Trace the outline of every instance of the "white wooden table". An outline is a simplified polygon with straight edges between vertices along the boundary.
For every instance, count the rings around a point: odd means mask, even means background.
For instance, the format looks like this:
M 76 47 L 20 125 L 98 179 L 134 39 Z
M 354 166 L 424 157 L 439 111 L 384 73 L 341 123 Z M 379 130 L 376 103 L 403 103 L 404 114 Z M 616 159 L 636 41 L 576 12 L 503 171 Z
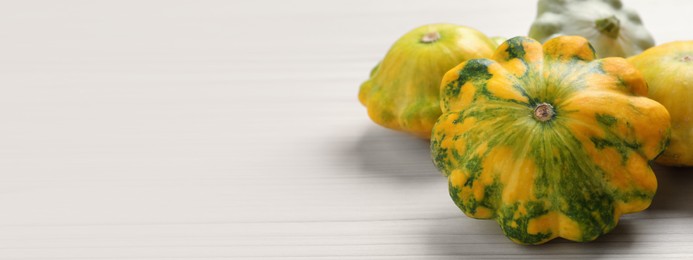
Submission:
M 474 27 L 491 35 L 513 36 L 525 34 L 535 14 L 535 1 L 193 1 L 2 1 L 0 7 L 0 259 L 420 259 L 499 258 L 693 258 L 693 170 L 657 168 L 659 191 L 650 210 L 623 217 L 617 229 L 594 242 L 581 244 L 559 239 L 541 246 L 518 246 L 506 239 L 495 222 L 465 218 L 448 197 L 446 180 L 431 164 L 427 142 L 378 127 L 370 121 L 356 98 L 358 87 L 396 38 L 411 29 L 427 23 L 450 22 Z M 693 38 L 693 1 L 632 1 L 624 2 L 637 9 L 658 43 Z

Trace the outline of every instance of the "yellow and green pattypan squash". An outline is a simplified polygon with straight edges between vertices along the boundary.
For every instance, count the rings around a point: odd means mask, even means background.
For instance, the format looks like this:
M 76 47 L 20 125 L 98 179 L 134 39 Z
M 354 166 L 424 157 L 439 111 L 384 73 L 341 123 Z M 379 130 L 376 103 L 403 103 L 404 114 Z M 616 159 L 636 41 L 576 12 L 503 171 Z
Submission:
M 482 33 L 472 28 L 450 24 L 433 24 L 417 28 L 409 32 L 396 41 L 384 58 L 371 72 L 370 78 L 360 86 L 359 101 L 367 107 L 368 114 L 373 121 L 388 128 L 404 131 L 426 139 L 430 138 L 431 130 L 433 125 L 441 113 L 439 102 L 439 85 L 443 74 L 460 62 L 475 58 L 482 58 L 491 56 L 495 48 L 495 43 Z
M 443 113 L 433 128 L 431 143 L 432 157 L 436 167 L 448 177 L 450 197 L 467 216 L 482 219 L 496 219 L 507 237 L 520 244 L 540 244 L 557 237 L 578 241 L 590 241 L 614 228 L 622 214 L 640 211 L 649 206 L 657 187 L 656 178 L 648 163 L 664 150 L 669 137 L 670 119 L 667 110 L 659 103 L 646 97 L 647 86 L 639 71 L 622 58 L 596 59 L 593 49 L 585 38 L 575 36 L 561 36 L 548 41 L 543 45 L 530 38 L 516 37 L 507 41 L 497 49 L 492 59 L 475 59 L 462 63 L 446 73 L 441 83 L 441 104 Z
M 529 37 L 544 42 L 554 37 L 562 35 L 578 35 L 587 38 L 594 47 L 599 58 L 608 57 L 627 57 L 637 54 L 654 45 L 654 41 L 649 32 L 645 29 L 639 16 L 634 10 L 624 7 L 620 0 L 539 0 L 537 15 L 529 33 Z
M 672 133 L 670 144 L 663 154 L 657 158 L 656 162 L 667 165 L 686 166 L 693 166 L 693 41 L 680 41 L 665 44 L 651 48 L 640 54 L 628 59 L 643 75 L 649 86 L 649 97 L 663 104 L 671 114 L 672 122 Z

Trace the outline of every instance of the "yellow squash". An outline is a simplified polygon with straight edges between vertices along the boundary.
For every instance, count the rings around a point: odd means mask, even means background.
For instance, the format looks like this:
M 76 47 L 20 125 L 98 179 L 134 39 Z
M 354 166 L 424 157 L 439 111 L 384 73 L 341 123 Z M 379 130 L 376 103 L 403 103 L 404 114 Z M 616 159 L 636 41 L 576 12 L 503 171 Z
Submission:
M 669 146 L 656 162 L 667 165 L 686 166 L 693 166 L 693 41 L 679 41 L 665 44 L 651 48 L 640 54 L 627 60 L 640 70 L 649 86 L 649 97 L 663 104 L 671 114 L 672 124 L 671 142 Z
M 402 36 L 390 49 L 383 60 L 371 71 L 371 77 L 361 85 L 359 95 L 360 102 L 367 107 L 369 117 L 376 123 L 388 128 L 404 131 L 426 139 L 430 138 L 431 128 L 441 113 L 439 105 L 439 84 L 444 73 L 461 62 L 470 59 L 488 57 L 492 55 L 496 43 L 480 32 L 471 28 L 450 24 L 433 24 L 417 28 Z

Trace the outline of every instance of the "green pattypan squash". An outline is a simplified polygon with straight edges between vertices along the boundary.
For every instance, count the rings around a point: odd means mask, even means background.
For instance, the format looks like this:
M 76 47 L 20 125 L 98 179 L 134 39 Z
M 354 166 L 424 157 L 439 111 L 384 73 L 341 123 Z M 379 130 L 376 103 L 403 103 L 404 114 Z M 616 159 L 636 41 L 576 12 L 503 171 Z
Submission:
M 634 10 L 624 7 L 620 0 L 539 0 L 536 19 L 532 25 L 528 36 L 542 42 L 561 35 L 578 35 L 588 39 L 596 51 L 598 57 L 629 57 L 640 53 L 646 49 L 654 46 L 654 41 L 649 32 L 645 29 L 639 16 Z

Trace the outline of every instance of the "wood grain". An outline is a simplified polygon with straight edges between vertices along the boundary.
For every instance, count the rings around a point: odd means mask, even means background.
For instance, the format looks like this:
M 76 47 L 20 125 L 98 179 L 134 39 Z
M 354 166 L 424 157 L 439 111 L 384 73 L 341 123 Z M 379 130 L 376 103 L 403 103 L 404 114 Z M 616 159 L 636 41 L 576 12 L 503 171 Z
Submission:
M 410 29 L 426 23 L 451 22 L 472 26 L 492 35 L 524 35 L 534 16 L 534 2 L 497 0 L 469 3 L 454 1 L 145 1 L 8 1 L 0 3 L 0 210 L 0 259 L 416 259 L 505 258 L 528 259 L 585 258 L 693 258 L 693 173 L 690 169 L 656 168 L 660 186 L 651 210 L 626 216 L 613 232 L 591 243 L 577 244 L 560 239 L 537 247 L 516 246 L 503 236 L 496 222 L 467 219 L 448 198 L 446 180 L 431 164 L 427 142 L 381 128 L 370 122 L 356 97 L 358 86 L 394 40 Z M 692 2 L 680 0 L 664 4 L 651 1 L 625 1 L 638 9 L 658 42 L 693 38 L 685 21 Z

